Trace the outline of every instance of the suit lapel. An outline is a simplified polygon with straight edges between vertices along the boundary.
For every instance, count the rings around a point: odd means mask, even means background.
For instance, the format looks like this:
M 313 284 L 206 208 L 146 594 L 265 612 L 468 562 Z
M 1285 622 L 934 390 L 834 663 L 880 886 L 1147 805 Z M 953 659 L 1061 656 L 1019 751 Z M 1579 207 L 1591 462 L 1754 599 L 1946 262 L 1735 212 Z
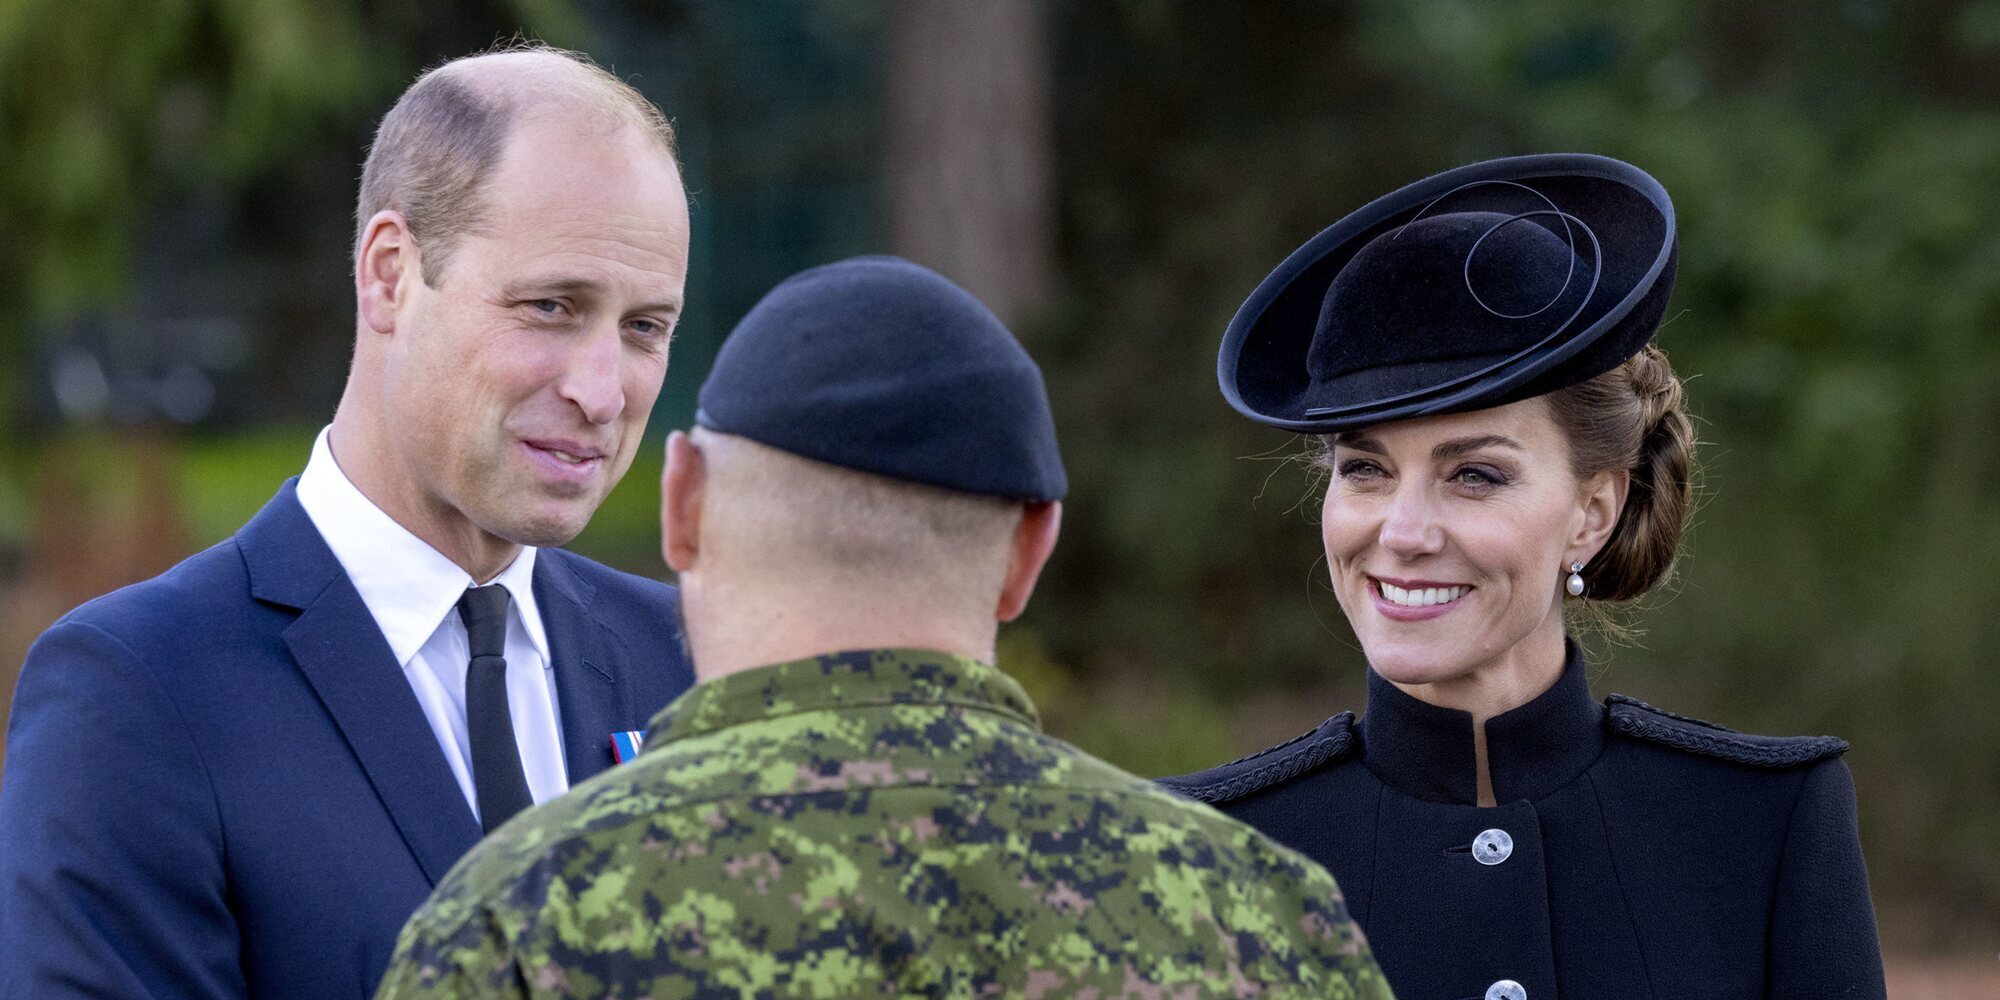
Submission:
M 480 837 L 479 828 L 393 653 L 363 601 L 297 500 L 294 483 L 288 482 L 273 501 L 237 535 L 256 599 L 300 610 L 299 617 L 285 630 L 285 639 L 299 666 L 337 726 L 433 886 Z
M 613 732 L 644 729 L 645 719 L 632 720 L 621 678 L 627 665 L 626 649 L 614 632 L 591 615 L 590 602 L 595 590 L 563 561 L 564 554 L 552 549 L 539 551 L 533 584 L 551 649 L 568 780 L 572 787 L 609 768 L 614 762 L 610 740 Z

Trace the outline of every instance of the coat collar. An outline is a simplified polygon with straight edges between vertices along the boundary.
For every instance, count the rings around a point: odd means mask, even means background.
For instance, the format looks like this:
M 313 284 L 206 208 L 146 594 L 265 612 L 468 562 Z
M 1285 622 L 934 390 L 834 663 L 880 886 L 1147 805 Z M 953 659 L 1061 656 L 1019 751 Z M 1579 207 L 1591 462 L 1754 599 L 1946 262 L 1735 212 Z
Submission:
M 1605 743 L 1604 708 L 1591 699 L 1581 650 L 1573 641 L 1565 640 L 1566 660 L 1562 673 L 1551 688 L 1524 705 L 1489 719 L 1486 726 L 1489 767 L 1497 803 L 1539 800 L 1576 777 L 1597 758 Z M 1471 714 L 1420 702 L 1372 670 L 1368 674 L 1367 710 L 1359 725 L 1364 763 L 1386 782 L 1415 797 L 1431 801 L 1468 804 L 1476 802 L 1476 771 Z
M 534 589 L 546 628 L 555 678 L 568 779 L 572 788 L 614 764 L 611 733 L 644 730 L 647 705 L 634 709 L 628 685 L 620 683 L 631 655 L 618 630 L 600 619 L 593 605 L 597 589 L 580 576 L 568 560 L 577 558 L 559 550 L 544 549 L 535 566 Z
M 300 612 L 284 634 L 288 646 L 433 885 L 479 839 L 480 830 L 395 657 L 364 602 L 298 500 L 293 479 L 235 536 L 248 572 L 252 598 Z M 642 708 L 634 710 L 620 681 L 628 656 L 621 639 L 592 612 L 595 589 L 577 573 L 560 550 L 545 550 L 535 563 L 533 587 L 545 624 L 555 674 L 569 782 L 574 786 L 612 765 L 610 733 L 643 728 Z
M 252 598 L 299 611 L 311 606 L 328 586 L 344 576 L 336 557 L 320 535 L 296 497 L 296 477 L 285 482 L 274 497 L 236 534 L 236 543 L 246 563 Z
M 656 714 L 649 729 L 648 750 L 738 726 L 806 712 L 835 711 L 874 706 L 941 706 L 962 714 L 967 711 L 994 713 L 1039 730 L 1039 715 L 1021 685 L 995 667 L 961 655 L 917 648 L 880 648 L 836 652 L 758 667 L 701 682 Z
M 440 626 L 455 615 L 456 605 L 467 589 L 480 583 L 454 562 L 386 513 L 349 480 L 333 455 L 329 428 L 321 430 L 307 465 L 297 480 L 295 495 L 386 636 L 399 664 L 409 664 Z M 489 582 L 506 587 L 512 597 L 514 613 L 544 665 L 553 663 L 533 581 L 538 549 L 523 545 L 512 562 Z
M 284 630 L 284 638 L 298 666 L 329 713 L 429 880 L 435 884 L 480 837 L 480 830 L 393 653 L 367 607 L 296 497 L 296 480 L 291 480 L 237 535 L 254 599 L 298 611 L 298 617 Z

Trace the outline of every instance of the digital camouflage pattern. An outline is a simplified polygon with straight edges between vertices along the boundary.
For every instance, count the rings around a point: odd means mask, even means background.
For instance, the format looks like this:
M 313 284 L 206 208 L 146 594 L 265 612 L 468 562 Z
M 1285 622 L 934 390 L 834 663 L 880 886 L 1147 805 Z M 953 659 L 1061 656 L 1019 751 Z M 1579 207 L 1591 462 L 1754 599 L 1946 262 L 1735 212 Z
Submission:
M 1040 732 L 1037 714 L 1019 686 L 992 667 L 943 653 L 891 650 L 837 654 L 750 670 L 699 684 L 656 717 L 642 755 L 513 820 L 462 860 L 405 929 L 378 997 L 854 997 L 865 996 L 1147 998 L 1243 997 L 1390 998 L 1390 992 L 1325 870 L 1206 806 L 1184 801 Z

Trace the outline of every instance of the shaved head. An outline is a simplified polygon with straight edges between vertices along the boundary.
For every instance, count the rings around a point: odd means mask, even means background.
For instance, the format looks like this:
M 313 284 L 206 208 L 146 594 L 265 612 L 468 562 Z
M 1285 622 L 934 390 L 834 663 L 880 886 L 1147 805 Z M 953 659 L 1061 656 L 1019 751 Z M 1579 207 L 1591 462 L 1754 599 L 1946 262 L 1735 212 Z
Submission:
M 381 122 L 364 167 L 357 207 L 357 250 L 370 218 L 387 209 L 401 213 L 423 256 L 422 276 L 427 285 L 439 287 L 461 237 L 485 227 L 487 206 L 482 194 L 512 131 L 522 120 L 545 118 L 610 134 L 631 127 L 650 137 L 670 162 L 675 156 L 672 124 L 643 95 L 581 54 L 532 43 L 454 60 L 426 72 L 406 91 Z
M 1020 502 L 900 481 L 810 460 L 744 438 L 698 428 L 692 433 L 706 457 L 708 498 L 703 523 L 703 542 L 710 565 L 733 578 L 794 583 L 807 587 L 895 594 L 907 605 L 937 609 L 964 621 L 990 623 L 1008 564 L 1009 544 L 1024 509 Z

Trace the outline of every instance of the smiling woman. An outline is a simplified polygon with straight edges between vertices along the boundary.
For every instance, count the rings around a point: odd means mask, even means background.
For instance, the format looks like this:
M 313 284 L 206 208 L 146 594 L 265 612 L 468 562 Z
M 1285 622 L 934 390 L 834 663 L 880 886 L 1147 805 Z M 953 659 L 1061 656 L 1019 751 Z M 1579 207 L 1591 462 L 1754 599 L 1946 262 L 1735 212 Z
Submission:
M 1399 997 L 1504 1000 L 1557 997 L 1882 997 L 1885 989 L 1841 740 L 1748 736 L 1619 697 L 1593 700 L 1581 651 L 1565 632 L 1565 615 L 1641 597 L 1671 572 L 1691 505 L 1694 440 L 1679 380 L 1652 340 L 1672 286 L 1677 247 L 1672 204 L 1656 180 L 1629 165 L 1595 156 L 1557 154 L 1471 164 L 1380 198 L 1307 242 L 1256 290 L 1231 323 L 1218 366 L 1224 397 L 1254 421 L 1317 435 L 1330 476 L 1320 525 L 1333 588 L 1370 664 L 1366 714 L 1341 713 L 1297 740 L 1166 785 L 1217 806 L 1330 867 Z

